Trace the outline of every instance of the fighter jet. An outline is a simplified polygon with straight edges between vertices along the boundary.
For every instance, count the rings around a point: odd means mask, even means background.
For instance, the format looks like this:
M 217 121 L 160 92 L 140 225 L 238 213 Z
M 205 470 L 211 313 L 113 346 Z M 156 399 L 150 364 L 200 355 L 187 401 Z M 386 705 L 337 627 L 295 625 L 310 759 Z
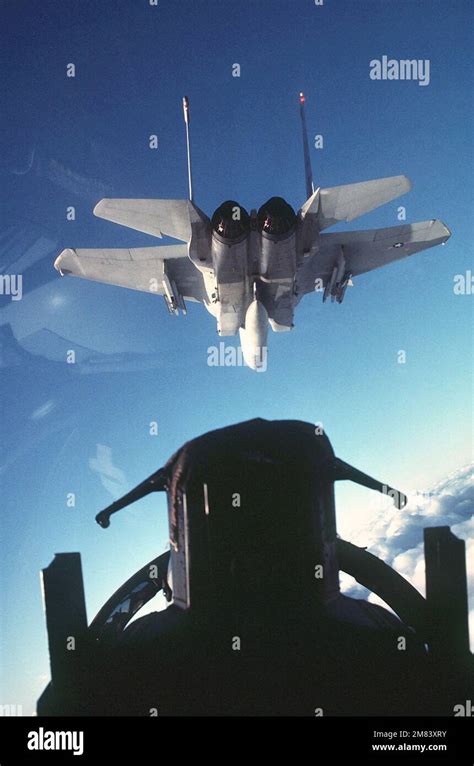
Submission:
M 307 199 L 297 213 L 283 197 L 272 197 L 258 209 L 247 210 L 235 200 L 223 201 L 210 218 L 194 203 L 190 143 L 189 98 L 182 98 L 186 137 L 189 199 L 172 200 L 154 199 L 102 199 L 93 210 L 96 216 L 159 238 L 165 235 L 185 243 L 168 246 L 116 249 L 64 249 L 53 264 L 60 273 L 162 295 L 170 314 L 186 313 L 186 300 L 201 302 L 216 319 L 218 336 L 233 336 L 239 332 L 243 357 L 249 367 L 258 371 L 266 368 L 268 324 L 275 333 L 293 329 L 295 307 L 306 293 L 321 292 L 323 301 L 341 303 L 354 277 L 447 241 L 451 232 L 440 220 L 431 220 L 381 229 L 323 234 L 324 230 L 342 221 L 351 221 L 411 190 L 411 182 L 403 175 L 326 188 L 314 188 L 306 126 L 304 93 L 299 93 Z

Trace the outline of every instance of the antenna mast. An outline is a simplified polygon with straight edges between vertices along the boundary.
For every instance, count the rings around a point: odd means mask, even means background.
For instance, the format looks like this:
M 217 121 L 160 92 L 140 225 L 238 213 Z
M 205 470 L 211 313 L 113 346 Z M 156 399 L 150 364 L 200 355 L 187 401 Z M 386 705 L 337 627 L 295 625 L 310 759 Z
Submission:
M 185 96 L 183 99 L 183 112 L 186 131 L 187 162 L 188 174 L 189 199 L 192 203 L 193 201 L 192 174 L 191 167 L 190 140 L 189 123 L 190 123 L 189 114 L 189 99 Z
M 304 156 L 306 191 L 307 198 L 309 198 L 315 191 L 312 172 L 308 141 L 305 111 L 305 97 L 303 92 L 299 93 L 300 112 L 303 140 Z

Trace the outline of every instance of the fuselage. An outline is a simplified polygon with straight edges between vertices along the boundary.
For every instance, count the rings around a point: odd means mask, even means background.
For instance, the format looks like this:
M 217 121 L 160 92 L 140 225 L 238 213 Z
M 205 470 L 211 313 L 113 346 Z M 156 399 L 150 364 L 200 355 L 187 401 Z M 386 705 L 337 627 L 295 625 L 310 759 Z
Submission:
M 268 325 L 276 332 L 289 331 L 293 325 L 294 308 L 297 302 L 296 282 L 297 258 L 297 231 L 298 217 L 291 206 L 280 197 L 272 197 L 258 210 L 252 210 L 250 214 L 234 200 L 227 200 L 217 208 L 210 221 L 203 216 L 189 244 L 189 255 L 195 266 L 202 272 L 207 295 L 206 308 L 216 318 L 218 335 L 232 336 L 240 332 L 243 355 L 247 363 L 254 368 L 260 367 L 259 360 L 266 352 Z

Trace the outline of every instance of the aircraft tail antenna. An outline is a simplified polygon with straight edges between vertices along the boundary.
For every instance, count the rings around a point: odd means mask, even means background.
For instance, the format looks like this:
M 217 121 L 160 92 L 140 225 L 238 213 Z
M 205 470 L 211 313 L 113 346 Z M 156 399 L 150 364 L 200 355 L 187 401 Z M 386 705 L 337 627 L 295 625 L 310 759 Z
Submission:
M 305 111 L 305 97 L 303 92 L 299 92 L 300 113 L 302 128 L 304 155 L 306 191 L 307 199 L 314 193 L 315 189 L 313 179 L 310 156 L 307 131 Z
M 193 203 L 192 171 L 191 166 L 190 139 L 190 131 L 189 124 L 190 126 L 189 109 L 189 99 L 185 96 L 183 99 L 183 112 L 186 131 L 187 164 L 188 172 L 189 200 Z

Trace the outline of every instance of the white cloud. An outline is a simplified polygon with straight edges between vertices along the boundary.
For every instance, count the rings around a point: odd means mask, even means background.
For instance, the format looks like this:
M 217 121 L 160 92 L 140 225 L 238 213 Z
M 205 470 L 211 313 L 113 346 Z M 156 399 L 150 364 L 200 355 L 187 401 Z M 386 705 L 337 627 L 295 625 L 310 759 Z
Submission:
M 427 492 L 418 493 L 408 498 L 408 505 L 402 510 L 395 509 L 389 498 L 383 498 L 382 504 L 374 511 L 370 520 L 360 528 L 352 530 L 346 537 L 349 541 L 359 546 L 367 547 L 370 552 L 382 559 L 413 584 L 421 593 L 425 593 L 425 572 L 423 542 L 423 527 L 448 526 L 456 536 L 466 541 L 466 549 L 471 647 L 474 651 L 474 465 L 468 465 L 454 472 Z M 341 589 L 348 595 L 359 597 L 366 595 L 367 591 L 346 575 L 341 575 Z M 369 600 L 375 603 L 383 603 L 371 593 Z

